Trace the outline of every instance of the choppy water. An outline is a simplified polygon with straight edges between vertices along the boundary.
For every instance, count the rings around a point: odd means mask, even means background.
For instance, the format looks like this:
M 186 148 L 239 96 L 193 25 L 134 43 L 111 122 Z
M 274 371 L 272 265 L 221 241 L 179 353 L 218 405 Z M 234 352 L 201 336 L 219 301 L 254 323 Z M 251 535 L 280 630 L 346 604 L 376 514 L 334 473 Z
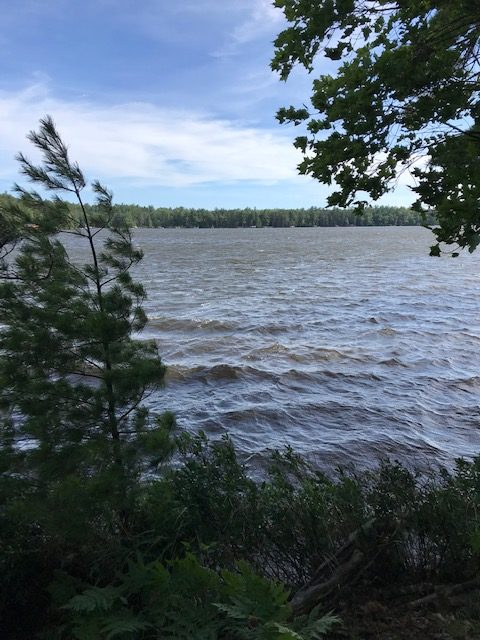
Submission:
M 356 462 L 364 467 L 380 456 L 390 456 L 421 465 L 439 462 L 449 464 L 456 456 L 470 456 L 480 449 L 480 253 L 455 259 L 429 259 L 430 232 L 417 228 L 291 228 L 287 229 L 175 230 L 136 230 L 136 240 L 146 253 L 137 274 L 149 292 L 147 311 L 150 318 L 147 335 L 156 339 L 169 370 L 166 389 L 149 400 L 154 409 L 174 409 L 181 425 L 191 430 L 203 429 L 214 437 L 229 431 L 240 451 L 254 461 L 267 450 L 289 444 L 327 466 Z

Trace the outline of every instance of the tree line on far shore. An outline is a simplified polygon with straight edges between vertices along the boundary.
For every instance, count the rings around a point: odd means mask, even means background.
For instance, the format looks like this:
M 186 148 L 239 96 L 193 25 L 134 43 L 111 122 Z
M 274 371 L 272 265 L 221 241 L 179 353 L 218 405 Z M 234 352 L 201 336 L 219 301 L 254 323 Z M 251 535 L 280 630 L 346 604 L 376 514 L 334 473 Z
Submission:
M 132 227 L 165 228 L 179 227 L 190 228 L 284 227 L 380 226 L 416 226 L 436 224 L 433 212 L 424 216 L 406 207 L 376 206 L 368 209 L 361 215 L 351 209 L 313 207 L 298 209 L 259 209 L 255 208 L 233 209 L 218 208 L 211 210 L 200 208 L 174 207 L 176 208 L 143 206 L 132 204 L 113 204 L 114 223 Z M 79 206 L 71 204 L 72 212 L 80 222 L 81 212 Z M 95 207 L 87 204 L 86 208 L 90 216 L 95 220 Z M 3 193 L 0 197 L 0 203 L 13 197 Z
M 114 214 L 117 221 L 130 226 L 147 227 L 223 228 L 254 227 L 296 227 L 367 226 L 414 225 L 431 224 L 435 221 L 432 214 L 425 221 L 420 214 L 407 208 L 381 206 L 367 209 L 361 217 L 352 210 L 333 208 L 329 209 L 314 207 L 306 209 L 259 209 L 255 208 L 233 209 L 218 208 L 213 210 L 181 207 L 171 208 L 120 204 L 114 206 Z

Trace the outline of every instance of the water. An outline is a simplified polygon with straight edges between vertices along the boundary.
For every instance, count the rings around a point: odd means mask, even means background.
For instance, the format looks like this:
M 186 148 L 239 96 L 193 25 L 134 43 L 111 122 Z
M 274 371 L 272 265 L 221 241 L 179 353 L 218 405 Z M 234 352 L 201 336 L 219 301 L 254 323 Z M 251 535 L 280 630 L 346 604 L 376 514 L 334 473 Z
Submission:
M 287 229 L 233 229 L 229 230 L 137 229 L 136 242 L 145 250 L 145 259 L 135 273 L 149 291 L 147 336 L 156 339 L 169 372 L 165 389 L 148 400 L 153 410 L 173 409 L 181 426 L 195 432 L 198 428 L 215 437 L 229 432 L 241 453 L 254 464 L 269 450 L 288 444 L 327 468 L 354 462 L 365 468 L 384 455 L 420 466 L 440 463 L 449 465 L 456 456 L 470 457 L 480 449 L 479 419 L 480 363 L 480 253 L 455 259 L 434 259 L 427 256 L 432 233 L 419 228 L 291 228 Z

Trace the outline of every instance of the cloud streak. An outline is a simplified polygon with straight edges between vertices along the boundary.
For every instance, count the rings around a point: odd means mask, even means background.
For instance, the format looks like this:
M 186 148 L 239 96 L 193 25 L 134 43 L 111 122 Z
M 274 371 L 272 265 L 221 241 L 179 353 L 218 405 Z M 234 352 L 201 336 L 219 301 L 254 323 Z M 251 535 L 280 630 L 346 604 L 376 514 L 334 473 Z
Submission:
M 297 181 L 296 166 L 300 157 L 292 147 L 290 137 L 279 132 L 246 126 L 238 122 L 218 119 L 190 110 L 165 109 L 146 103 L 133 102 L 107 106 L 78 101 L 65 101 L 52 95 L 45 84 L 37 83 L 20 92 L 0 92 L 0 178 L 16 180 L 18 173 L 13 156 L 19 149 L 36 159 L 24 136 L 30 130 L 36 128 L 39 118 L 48 113 L 53 117 L 63 137 L 69 144 L 72 156 L 93 177 L 104 179 L 121 179 L 131 184 L 153 186 L 186 187 L 208 183 L 240 183 L 247 181 L 262 184 L 276 184 L 286 181 Z
M 258 39 L 264 39 L 266 36 L 278 33 L 280 26 L 283 22 L 283 14 L 280 9 L 275 8 L 270 0 L 253 0 L 249 15 L 233 29 L 226 45 L 211 54 L 215 57 L 228 57 L 239 54 L 244 46 Z
M 233 39 L 236 43 L 241 44 L 247 43 L 268 33 L 277 28 L 283 22 L 283 15 L 281 11 L 273 6 L 271 0 L 256 0 L 253 5 L 251 13 L 248 19 L 237 27 L 233 33 Z

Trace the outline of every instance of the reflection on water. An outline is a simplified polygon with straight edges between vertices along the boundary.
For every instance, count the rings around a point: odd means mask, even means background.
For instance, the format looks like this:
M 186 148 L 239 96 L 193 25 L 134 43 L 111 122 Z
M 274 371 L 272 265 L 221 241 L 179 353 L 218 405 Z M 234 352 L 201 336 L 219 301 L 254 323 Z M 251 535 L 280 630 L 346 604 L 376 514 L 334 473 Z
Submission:
M 454 260 L 428 258 L 430 232 L 417 228 L 278 229 L 186 230 L 136 230 L 136 240 L 146 255 L 136 274 L 148 290 L 148 336 L 156 339 L 169 370 L 167 386 L 148 401 L 155 410 L 174 409 L 182 426 L 216 435 L 229 431 L 241 452 L 255 460 L 267 450 L 288 443 L 327 466 L 355 461 L 364 466 L 377 457 L 387 455 L 422 465 L 437 462 L 448 463 L 457 456 L 470 456 L 479 449 L 480 333 L 479 253 Z M 65 239 L 75 253 L 74 237 Z

